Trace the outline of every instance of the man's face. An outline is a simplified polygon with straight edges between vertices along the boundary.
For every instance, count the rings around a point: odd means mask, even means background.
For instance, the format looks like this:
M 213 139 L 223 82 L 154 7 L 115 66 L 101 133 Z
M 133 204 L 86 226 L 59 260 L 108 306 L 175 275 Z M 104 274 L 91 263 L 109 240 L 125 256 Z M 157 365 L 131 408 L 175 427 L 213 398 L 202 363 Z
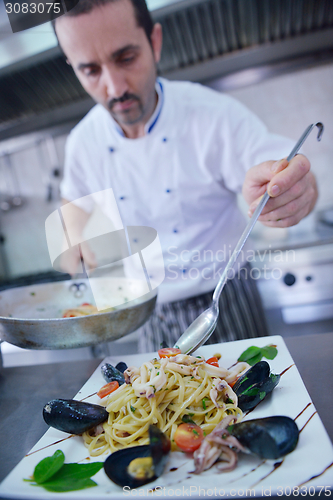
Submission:
M 126 127 L 140 123 L 145 123 L 153 112 L 156 102 L 155 88 L 156 70 L 156 64 L 159 60 L 161 47 L 161 34 L 159 25 L 155 25 L 150 44 L 143 28 L 138 26 L 130 0 L 119 0 L 94 9 L 90 13 L 80 15 L 76 17 L 60 17 L 56 23 L 56 30 L 60 44 L 83 87 L 94 100 L 104 106 L 121 126 Z

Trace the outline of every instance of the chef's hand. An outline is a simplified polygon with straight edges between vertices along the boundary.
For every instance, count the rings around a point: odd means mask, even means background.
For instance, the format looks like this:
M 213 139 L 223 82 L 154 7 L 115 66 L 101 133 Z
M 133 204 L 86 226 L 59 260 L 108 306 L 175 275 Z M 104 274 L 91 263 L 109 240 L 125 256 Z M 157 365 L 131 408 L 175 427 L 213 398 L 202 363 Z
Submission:
M 251 217 L 261 198 L 267 190 L 270 197 L 258 220 L 268 227 L 289 227 L 295 225 L 303 218 L 311 212 L 315 205 L 318 195 L 317 187 L 315 178 L 310 171 L 310 162 L 305 156 L 298 154 L 289 163 L 284 159 L 277 161 L 267 161 L 253 167 L 247 172 L 243 186 L 243 195 L 249 206 L 248 215 Z
M 60 264 L 62 271 L 68 273 L 73 276 L 77 273 L 83 273 L 82 264 L 78 245 L 67 250 L 61 255 Z M 96 268 L 97 264 L 95 256 L 88 244 L 85 242 L 80 243 L 80 248 L 84 264 L 85 270 L 92 270 Z
M 86 225 L 91 215 L 81 208 L 63 198 L 62 204 L 65 209 L 64 223 L 67 231 L 68 236 L 64 240 L 64 249 L 65 249 L 61 255 L 60 266 L 63 272 L 66 272 L 72 275 L 83 272 L 81 260 L 81 254 L 83 259 L 85 268 L 86 270 L 90 269 L 91 270 L 97 267 L 95 256 L 89 245 L 82 236 Z M 72 248 L 68 249 L 67 238 L 72 242 L 74 242 Z M 81 242 L 78 244 L 75 242 Z

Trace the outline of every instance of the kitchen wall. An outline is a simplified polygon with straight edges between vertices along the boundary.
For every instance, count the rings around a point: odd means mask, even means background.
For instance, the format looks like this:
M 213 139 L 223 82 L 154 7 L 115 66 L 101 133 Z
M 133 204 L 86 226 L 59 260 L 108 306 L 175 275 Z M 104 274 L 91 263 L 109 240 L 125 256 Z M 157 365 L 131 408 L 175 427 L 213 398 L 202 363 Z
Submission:
M 333 63 L 316 66 L 267 79 L 258 83 L 249 84 L 233 90 L 226 90 L 227 93 L 240 101 L 257 114 L 272 132 L 293 138 L 296 142 L 307 126 L 320 121 L 324 124 L 325 128 L 321 142 L 315 141 L 318 128 L 314 130 L 307 140 L 302 150 L 311 161 L 312 169 L 316 176 L 319 189 L 319 198 L 315 208 L 315 212 L 333 207 L 332 192 L 333 170 L 332 166 L 333 148 Z M 255 227 L 254 236 L 263 241 L 258 242 L 259 247 L 265 246 L 265 240 L 285 240 L 287 237 L 301 235 L 306 232 L 313 231 L 316 217 L 314 212 L 296 226 L 288 229 L 271 229 L 259 224 Z M 252 70 L 248 70 L 238 76 L 237 85 L 240 85 L 240 80 L 249 81 L 254 77 Z M 226 81 L 216 80 L 210 85 L 218 90 L 226 86 Z M 241 207 L 246 211 L 245 202 L 240 201 Z
M 333 155 L 333 142 L 332 138 L 333 122 L 333 64 L 331 63 L 273 77 L 257 83 L 251 83 L 251 69 L 240 75 L 242 87 L 225 92 L 241 101 L 258 115 L 271 131 L 291 137 L 296 141 L 309 123 L 321 121 L 325 124 L 325 131 L 320 144 L 315 139 L 316 133 L 312 132 L 304 147 L 304 153 L 311 159 L 312 167 L 318 181 L 320 194 L 316 211 L 322 210 L 333 206 L 331 185 L 333 177 L 331 159 Z M 12 167 L 15 171 L 19 188 L 19 192 L 24 202 L 21 206 L 0 213 L 0 232 L 6 238 L 1 250 L 7 266 L 7 274 L 12 277 L 46 271 L 51 269 L 45 237 L 44 223 L 46 218 L 57 206 L 59 202 L 57 191 L 60 178 L 52 178 L 51 171 L 58 161 L 60 169 L 63 165 L 65 140 L 67 135 L 67 131 L 55 138 L 56 155 L 57 159 L 50 157 L 45 142 L 40 145 L 44 161 L 41 160 L 37 147 L 31 147 L 12 155 Z M 265 246 L 265 240 L 284 239 L 290 234 L 309 231 L 312 227 L 315 216 L 311 215 L 297 227 L 286 230 L 268 229 L 258 223 L 255 234 Z M 3 159 L 0 163 L 0 182 L 1 202 L 8 194 L 15 194 L 12 179 L 6 177 L 6 166 Z M 31 143 L 40 137 L 40 133 L 29 138 L 16 139 L 0 144 L 0 151 L 17 147 L 24 142 Z M 226 84 L 216 80 L 209 85 L 219 90 Z M 50 182 L 53 187 L 53 200 L 47 200 Z M 241 207 L 246 211 L 244 203 L 240 200 Z

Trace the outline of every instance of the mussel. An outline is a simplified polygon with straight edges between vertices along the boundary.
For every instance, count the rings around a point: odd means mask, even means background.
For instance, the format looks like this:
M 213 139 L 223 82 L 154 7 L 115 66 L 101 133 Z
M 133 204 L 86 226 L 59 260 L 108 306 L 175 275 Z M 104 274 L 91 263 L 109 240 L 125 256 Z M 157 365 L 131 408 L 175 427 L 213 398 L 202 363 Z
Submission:
M 111 454 L 104 463 L 104 469 L 106 474 L 113 482 L 122 487 L 136 488 L 155 480 L 162 474 L 167 461 L 171 446 L 170 441 L 164 433 L 152 424 L 149 428 L 149 445 L 145 445 L 127 448 L 122 449 Z
M 125 383 L 125 379 L 123 373 L 112 365 L 108 363 L 106 363 L 101 366 L 101 372 L 103 377 L 108 383 L 114 381 L 116 381 L 121 385 Z
M 121 362 L 117 363 L 117 364 L 115 368 L 121 372 L 124 373 L 124 372 L 127 368 L 127 364 L 124 362 Z
M 265 361 L 260 361 L 253 366 L 239 378 L 232 388 L 238 397 L 238 406 L 243 411 L 248 411 L 252 409 L 266 397 L 276 386 L 279 383 L 280 375 L 270 373 L 270 365 Z
M 293 451 L 296 447 L 298 442 L 299 432 L 298 428 L 294 420 L 285 416 L 273 416 L 268 418 L 255 419 L 238 423 L 228 427 L 228 432 L 238 440 L 249 452 L 258 456 L 263 459 L 278 459 Z
M 48 402 L 43 409 L 43 418 L 48 425 L 64 432 L 78 435 L 106 421 L 109 415 L 105 408 L 99 405 L 74 400 L 64 399 L 55 399 Z

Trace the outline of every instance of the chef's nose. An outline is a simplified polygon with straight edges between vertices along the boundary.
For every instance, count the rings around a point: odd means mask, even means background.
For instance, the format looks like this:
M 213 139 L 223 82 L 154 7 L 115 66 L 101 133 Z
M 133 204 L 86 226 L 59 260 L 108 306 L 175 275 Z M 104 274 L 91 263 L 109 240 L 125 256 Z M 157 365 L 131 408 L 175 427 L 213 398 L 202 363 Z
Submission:
M 121 97 L 128 91 L 128 87 L 126 79 L 121 69 L 113 68 L 108 66 L 103 69 L 103 81 L 106 89 L 107 95 L 109 99 L 116 99 Z

